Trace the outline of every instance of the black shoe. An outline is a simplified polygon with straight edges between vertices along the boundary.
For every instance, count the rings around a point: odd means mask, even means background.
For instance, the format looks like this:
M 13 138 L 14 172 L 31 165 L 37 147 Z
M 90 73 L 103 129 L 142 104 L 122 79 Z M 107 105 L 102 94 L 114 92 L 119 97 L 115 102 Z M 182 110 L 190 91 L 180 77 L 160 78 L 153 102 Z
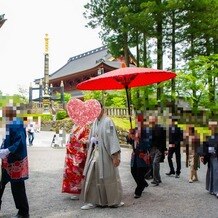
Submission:
M 150 180 L 153 179 L 153 176 L 151 175 L 146 175 L 145 178 L 146 180 Z
M 175 175 L 175 172 L 170 172 L 165 174 L 168 176 L 173 175 Z
M 177 174 L 176 173 L 175 178 L 180 178 L 180 176 L 181 175 Z
M 158 186 L 159 184 L 159 182 L 153 181 L 150 183 L 154 185 L 154 186 Z
M 212 195 L 215 195 L 214 192 L 208 192 Z
M 141 195 L 136 195 L 135 193 L 134 198 L 136 198 L 136 199 L 141 197 Z

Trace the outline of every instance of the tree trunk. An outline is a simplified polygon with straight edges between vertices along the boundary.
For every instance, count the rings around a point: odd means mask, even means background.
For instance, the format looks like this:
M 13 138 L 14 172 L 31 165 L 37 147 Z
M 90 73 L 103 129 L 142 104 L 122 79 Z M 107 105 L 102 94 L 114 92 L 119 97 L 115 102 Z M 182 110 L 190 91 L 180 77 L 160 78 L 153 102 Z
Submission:
M 129 67 L 129 57 L 128 42 L 128 34 L 126 33 L 124 33 L 124 46 L 123 44 L 124 48 L 123 47 L 124 51 L 124 54 L 126 66 Z
M 162 17 L 163 17 L 161 13 L 163 12 L 161 12 L 157 15 L 157 26 L 156 30 L 157 36 L 157 69 L 163 69 L 163 36 Z M 163 88 L 159 87 L 157 89 L 157 98 L 158 106 L 161 107 L 162 107 L 161 102 L 161 98 L 163 90 Z M 161 0 L 156 0 L 157 5 L 161 5 Z
M 173 9 L 172 16 L 172 67 L 171 65 L 172 71 L 175 71 L 176 67 L 176 40 L 175 31 L 176 27 L 175 16 L 175 12 Z M 172 79 L 171 82 L 171 96 L 172 110 L 172 114 L 176 113 L 175 102 L 175 79 Z
M 147 42 L 146 33 L 143 33 L 143 59 L 144 67 L 148 67 L 148 65 L 147 62 L 148 64 L 147 57 Z

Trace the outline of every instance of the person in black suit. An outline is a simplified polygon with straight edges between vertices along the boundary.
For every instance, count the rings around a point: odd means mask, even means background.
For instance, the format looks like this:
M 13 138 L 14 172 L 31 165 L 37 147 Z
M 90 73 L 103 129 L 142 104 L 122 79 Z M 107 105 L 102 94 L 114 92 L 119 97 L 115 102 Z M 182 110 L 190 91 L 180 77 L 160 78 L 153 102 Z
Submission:
M 158 186 L 162 181 L 161 182 L 160 171 L 160 162 L 163 162 L 165 157 L 166 145 L 166 132 L 165 128 L 160 125 L 158 125 L 158 121 L 157 117 L 153 116 L 149 116 L 149 125 L 151 129 L 151 153 L 150 151 L 153 167 L 153 181 L 150 183 L 156 186 Z
M 128 136 L 129 140 L 130 141 L 133 148 L 133 151 L 131 157 L 131 173 L 135 181 L 137 186 L 136 186 L 134 194 L 134 198 L 140 198 L 145 187 L 148 187 L 148 183 L 145 179 L 146 170 L 147 170 L 148 161 L 145 160 L 147 154 L 148 154 L 150 146 L 146 136 L 147 136 L 146 126 L 144 124 L 142 118 L 140 121 L 140 116 L 138 116 L 138 127 L 131 131 L 130 132 Z
M 171 175 L 175 175 L 175 178 L 179 178 L 180 177 L 181 169 L 181 158 L 180 145 L 182 140 L 183 142 L 183 131 L 178 127 L 177 122 L 178 118 L 174 117 L 172 117 L 170 121 L 171 121 L 169 128 L 169 141 L 168 158 L 167 157 L 170 170 L 166 175 L 171 176 Z M 174 153 L 175 153 L 176 161 L 176 166 L 177 164 L 176 172 L 173 165 L 173 163 L 172 158 Z
M 206 183 L 206 190 L 208 190 L 211 195 L 215 195 L 218 199 L 218 122 L 216 121 L 209 121 L 208 126 L 211 131 L 211 136 L 208 136 L 204 142 L 203 143 L 202 151 L 199 150 L 198 153 L 203 164 L 207 164 Z

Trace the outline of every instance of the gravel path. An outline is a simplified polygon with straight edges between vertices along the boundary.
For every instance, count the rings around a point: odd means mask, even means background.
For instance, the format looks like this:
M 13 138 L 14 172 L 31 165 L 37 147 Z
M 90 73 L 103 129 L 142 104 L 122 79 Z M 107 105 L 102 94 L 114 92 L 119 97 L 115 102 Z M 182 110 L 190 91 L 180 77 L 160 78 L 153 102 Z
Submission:
M 202 165 L 198 172 L 200 181 L 192 184 L 188 183 L 188 170 L 185 168 L 184 157 L 182 163 L 182 173 L 180 178 L 168 177 L 164 174 L 169 170 L 166 160 L 161 166 L 162 184 L 156 187 L 150 185 L 143 193 L 142 197 L 138 199 L 133 198 L 135 183 L 130 173 L 129 160 L 130 160 L 131 150 L 127 148 L 122 148 L 122 160 L 120 168 L 120 173 L 123 186 L 123 194 L 124 207 L 115 209 L 107 208 L 97 208 L 83 212 L 80 208 L 84 203 L 80 200 L 74 201 L 70 199 L 70 195 L 61 193 L 61 186 L 65 153 L 65 148 L 56 149 L 49 147 L 50 137 L 44 139 L 45 145 L 41 146 L 36 144 L 32 147 L 28 147 L 30 172 L 30 179 L 26 181 L 26 186 L 30 207 L 30 215 L 35 218 L 42 217 L 54 218 L 58 217 L 71 218 L 83 217 L 92 218 L 111 218 L 115 217 L 120 218 L 126 218 L 130 217 L 134 218 L 149 217 L 208 217 L 218 218 L 218 200 L 215 196 L 211 196 L 205 189 L 205 182 L 206 166 Z M 0 217 L 8 218 L 16 214 L 16 211 L 9 185 L 8 183 L 3 198 L 2 213 Z

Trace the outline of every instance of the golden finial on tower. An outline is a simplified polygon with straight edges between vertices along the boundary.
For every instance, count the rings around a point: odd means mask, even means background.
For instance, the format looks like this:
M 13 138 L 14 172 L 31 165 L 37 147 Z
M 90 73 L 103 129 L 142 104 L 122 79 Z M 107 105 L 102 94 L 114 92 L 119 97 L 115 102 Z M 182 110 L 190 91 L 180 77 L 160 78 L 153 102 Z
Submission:
M 47 32 L 45 35 L 45 39 L 44 37 L 45 41 L 45 54 L 48 54 L 49 50 L 49 38 Z

